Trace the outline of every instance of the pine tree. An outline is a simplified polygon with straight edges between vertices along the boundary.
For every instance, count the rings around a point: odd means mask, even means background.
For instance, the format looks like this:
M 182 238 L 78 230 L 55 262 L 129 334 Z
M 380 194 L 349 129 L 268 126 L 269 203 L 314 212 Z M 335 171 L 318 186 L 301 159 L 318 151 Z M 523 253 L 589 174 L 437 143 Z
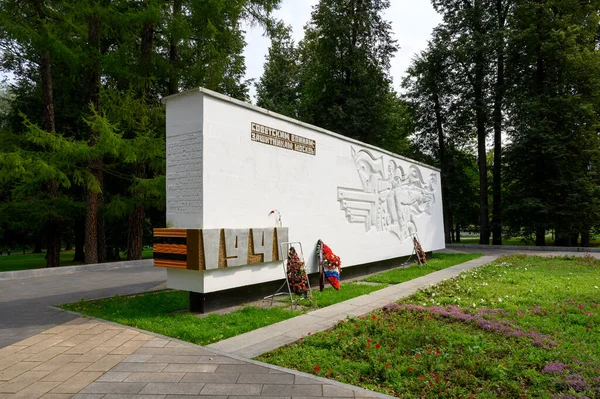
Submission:
M 314 8 L 310 21 L 305 28 L 305 38 L 300 44 L 301 63 L 300 74 L 301 97 L 299 107 L 299 117 L 306 121 L 356 139 L 377 145 L 385 140 L 389 130 L 387 125 L 386 112 L 389 108 L 391 78 L 389 76 L 390 60 L 398 48 L 392 37 L 390 22 L 384 20 L 382 14 L 389 6 L 389 0 L 321 0 Z
M 508 39 L 510 51 L 507 63 L 511 84 L 507 92 L 511 110 L 511 143 L 507 150 L 507 176 L 510 186 L 507 214 L 512 229 L 535 235 L 537 245 L 545 245 L 545 231 L 555 228 L 557 245 L 576 245 L 579 234 L 588 235 L 589 229 L 599 221 L 600 204 L 598 197 L 600 186 L 599 174 L 600 146 L 599 137 L 600 55 L 596 47 L 599 2 L 555 1 L 519 1 L 515 8 L 511 34 Z
M 256 86 L 257 94 L 257 105 L 270 110 L 293 118 L 297 118 L 298 111 L 299 91 L 299 57 L 298 50 L 291 36 L 291 27 L 282 24 L 278 24 L 271 33 L 271 44 L 266 57 L 266 61 L 263 74 Z

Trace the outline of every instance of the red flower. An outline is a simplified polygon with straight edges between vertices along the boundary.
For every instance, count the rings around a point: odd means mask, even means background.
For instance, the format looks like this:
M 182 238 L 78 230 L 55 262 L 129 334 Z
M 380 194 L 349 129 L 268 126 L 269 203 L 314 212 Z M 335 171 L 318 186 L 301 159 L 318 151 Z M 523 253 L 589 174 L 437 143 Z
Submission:
M 376 345 L 377 350 L 378 349 L 382 346 L 378 343 Z
M 389 368 L 391 365 L 392 364 L 388 363 L 385 365 L 385 368 Z
M 355 324 L 355 327 L 358 328 L 360 326 L 357 324 Z
M 424 377 L 422 376 L 417 377 L 420 379 L 418 380 L 424 380 Z
M 408 367 L 410 368 L 407 370 L 412 371 L 414 370 L 413 367 Z
M 372 316 L 372 320 L 376 320 L 376 316 Z
M 369 339 L 365 340 L 369 343 L 372 341 Z
M 438 355 L 440 355 L 440 351 L 438 350 L 436 350 L 435 354 Z
M 316 364 L 315 369 L 314 368 L 315 372 L 319 372 L 321 370 L 321 366 L 320 368 L 319 364 Z
M 418 353 L 414 356 L 419 357 L 422 355 L 419 353 Z
M 370 344 L 366 346 L 367 349 L 371 348 L 370 347 Z
M 307 335 L 310 336 L 311 335 L 311 331 L 310 333 L 309 331 Z

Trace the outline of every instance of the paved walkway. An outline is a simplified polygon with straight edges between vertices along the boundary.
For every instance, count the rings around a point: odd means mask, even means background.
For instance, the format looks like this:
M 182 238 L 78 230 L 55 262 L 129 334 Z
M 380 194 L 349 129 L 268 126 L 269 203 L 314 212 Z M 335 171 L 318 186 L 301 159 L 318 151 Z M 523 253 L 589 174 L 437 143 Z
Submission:
M 105 322 L 83 318 L 78 318 L 0 350 L 0 399 L 10 398 L 75 399 L 225 399 L 230 398 L 241 399 L 262 397 L 275 398 L 339 398 L 388 397 L 369 391 L 301 373 L 236 357 L 222 355 L 216 351 Z
M 401 284 L 393 285 L 383 289 L 317 310 L 309 313 L 236 336 L 207 346 L 207 347 L 249 358 L 255 357 L 297 340 L 301 337 L 314 332 L 327 330 L 348 316 L 361 316 L 414 293 L 419 289 L 456 276 L 463 271 L 482 266 L 496 259 L 499 255 L 488 255 L 480 258 L 417 278 Z
M 284 398 L 317 397 L 341 398 L 382 397 L 386 396 L 310 375 L 247 359 L 293 341 L 306 333 L 330 328 L 337 320 L 366 313 L 412 293 L 422 287 L 457 275 L 460 271 L 477 267 L 503 254 L 516 253 L 512 251 L 478 249 L 485 257 L 433 273 L 400 285 L 394 286 L 206 347 L 202 347 L 111 323 L 79 317 L 71 313 L 59 311 L 48 306 L 73 301 L 146 291 L 165 281 L 164 269 L 144 267 L 40 277 L 20 280 L 0 281 L 0 388 L 0 398 L 89 399 L 188 399 L 195 398 L 244 399 L 252 397 Z M 542 255 L 563 255 L 543 251 Z
M 0 348 L 32 336 L 77 317 L 73 315 L 48 307 L 54 305 L 78 301 L 84 298 L 92 299 L 144 292 L 166 281 L 166 271 L 162 268 L 158 268 L 147 266 L 101 271 L 88 271 L 72 274 L 37 277 L 13 280 L 0 280 Z

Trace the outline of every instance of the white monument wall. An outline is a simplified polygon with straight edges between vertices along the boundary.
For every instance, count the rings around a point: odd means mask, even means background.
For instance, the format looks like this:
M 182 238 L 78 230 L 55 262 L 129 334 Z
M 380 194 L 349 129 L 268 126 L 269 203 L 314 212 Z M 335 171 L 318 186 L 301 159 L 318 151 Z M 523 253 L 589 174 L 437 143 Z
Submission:
M 425 252 L 444 248 L 442 204 L 439 170 L 311 125 L 306 124 L 204 89 L 197 89 L 166 98 L 167 118 L 167 226 L 181 228 L 254 228 L 275 226 L 276 219 L 269 211 L 276 209 L 282 214 L 282 225 L 289 228 L 289 240 L 302 242 L 309 272 L 317 272 L 315 246 L 320 238 L 342 259 L 342 268 L 409 255 L 413 252 L 412 234 L 416 233 Z M 238 286 L 281 279 L 283 274 L 280 264 L 270 263 L 202 272 L 183 270 L 169 270 L 169 286 L 200 292 L 210 292 Z M 313 155 L 252 140 L 251 129 L 261 131 L 260 126 L 277 129 L 276 138 L 268 132 L 262 135 L 263 140 L 279 139 L 278 145 L 292 146 L 293 134 L 314 141 L 317 153 Z M 311 151 L 310 142 L 303 141 L 304 151 Z

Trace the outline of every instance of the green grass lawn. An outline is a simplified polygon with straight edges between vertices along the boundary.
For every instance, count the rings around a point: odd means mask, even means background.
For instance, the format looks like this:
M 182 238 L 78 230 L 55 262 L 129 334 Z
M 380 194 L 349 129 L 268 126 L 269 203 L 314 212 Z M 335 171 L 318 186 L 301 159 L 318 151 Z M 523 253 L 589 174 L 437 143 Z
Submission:
M 511 256 L 499 259 L 489 266 L 462 274 L 457 278 L 419 292 L 399 303 L 360 319 L 348 319 L 331 331 L 313 334 L 296 343 L 262 356 L 260 360 L 405 398 L 600 398 L 600 262 L 592 258 L 554 258 Z
M 412 267 L 397 269 L 374 275 L 365 279 L 364 281 L 377 283 L 392 284 L 399 284 L 430 273 L 436 271 L 440 270 L 481 257 L 483 254 L 451 254 L 435 253 L 427 262 L 424 266 L 413 265 Z
M 4 250 L 4 254 L 0 258 L 0 272 L 45 268 L 46 264 L 45 253 L 36 254 L 26 253 L 28 254 L 12 253 L 9 257 Z M 62 251 L 60 257 L 60 266 L 68 266 L 79 265 L 82 263 L 77 263 L 72 261 L 74 255 L 74 251 Z M 143 250 L 143 258 L 152 258 L 153 250 L 151 248 Z M 126 254 L 121 252 L 121 255 L 125 260 Z
M 167 291 L 92 301 L 82 301 L 61 306 L 65 309 L 139 328 L 203 345 L 221 340 L 293 317 L 315 308 L 322 308 L 387 287 L 387 283 L 373 285 L 348 282 L 342 282 L 341 290 L 337 291 L 330 287 L 321 292 L 313 290 L 313 300 L 296 298 L 307 309 L 293 311 L 289 308 L 264 308 L 246 307 L 234 312 L 223 315 L 214 314 L 201 318 L 185 313 L 177 314 L 172 312 L 188 309 L 188 293 L 180 291 Z M 481 255 L 465 256 L 461 254 L 453 255 L 437 254 L 431 263 L 434 267 L 414 267 L 399 270 L 405 280 L 465 261 Z
M 536 245 L 534 241 L 527 241 L 521 237 L 512 237 L 510 238 L 503 238 L 502 243 L 504 245 L 525 246 L 527 245 L 532 246 Z M 479 244 L 479 236 L 461 236 L 461 240 L 459 244 Z M 600 236 L 595 236 L 590 238 L 590 247 L 600 247 Z M 547 246 L 553 246 L 555 245 L 551 235 L 547 235 L 545 240 Z M 489 244 L 492 245 L 492 239 L 490 238 Z
M 184 291 L 162 291 L 154 293 L 149 293 L 135 296 L 117 297 L 93 301 L 84 301 L 60 306 L 65 309 L 165 335 L 201 345 L 205 345 L 284 320 L 301 314 L 301 312 L 274 307 L 261 309 L 252 307 L 246 307 L 240 310 L 224 315 L 214 314 L 201 318 L 189 313 L 172 313 L 189 308 L 189 293 Z

